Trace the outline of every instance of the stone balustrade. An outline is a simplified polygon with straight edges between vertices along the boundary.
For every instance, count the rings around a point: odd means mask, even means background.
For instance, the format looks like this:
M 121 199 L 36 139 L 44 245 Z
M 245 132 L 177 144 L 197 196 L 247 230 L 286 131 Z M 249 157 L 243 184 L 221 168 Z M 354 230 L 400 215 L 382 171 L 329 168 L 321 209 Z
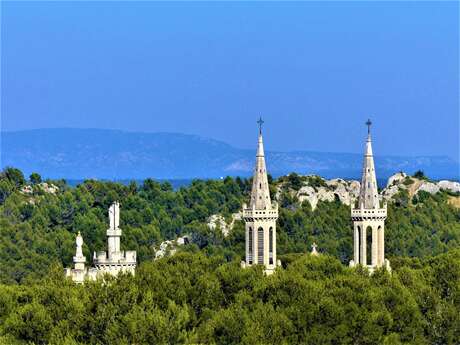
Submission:
M 366 209 L 362 208 L 358 209 L 351 209 L 351 217 L 353 221 L 366 220 L 385 220 L 387 216 L 387 209 L 385 206 L 384 208 L 372 209 Z
M 256 218 L 271 219 L 277 219 L 278 217 L 278 210 L 277 208 L 273 208 L 271 209 L 263 210 L 247 209 L 243 209 L 243 218 L 248 220 Z

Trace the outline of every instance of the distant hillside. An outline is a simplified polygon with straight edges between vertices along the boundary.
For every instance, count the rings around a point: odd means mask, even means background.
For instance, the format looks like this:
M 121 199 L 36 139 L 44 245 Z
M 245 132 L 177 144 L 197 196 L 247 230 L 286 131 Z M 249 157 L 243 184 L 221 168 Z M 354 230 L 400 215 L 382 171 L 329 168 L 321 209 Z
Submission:
M 1 143 L 1 167 L 12 166 L 20 168 L 27 175 L 34 171 L 38 171 L 45 177 L 75 179 L 87 178 L 128 179 L 142 179 L 147 177 L 173 179 L 185 179 L 197 177 L 212 178 L 230 175 L 248 176 L 252 172 L 255 150 L 239 149 L 222 142 L 197 136 L 172 133 L 138 133 L 115 130 L 83 129 L 40 129 L 36 130 L 9 132 L 2 132 Z M 294 171 L 301 174 L 319 174 L 325 177 L 343 177 L 356 178 L 361 174 L 362 154 L 313 152 L 306 151 L 284 152 L 266 151 L 269 172 L 276 176 Z M 376 156 L 376 167 L 379 178 L 387 177 L 398 171 L 412 172 L 420 169 L 433 178 L 458 178 L 459 170 L 458 163 L 446 156 L 422 156 L 410 157 L 388 156 Z

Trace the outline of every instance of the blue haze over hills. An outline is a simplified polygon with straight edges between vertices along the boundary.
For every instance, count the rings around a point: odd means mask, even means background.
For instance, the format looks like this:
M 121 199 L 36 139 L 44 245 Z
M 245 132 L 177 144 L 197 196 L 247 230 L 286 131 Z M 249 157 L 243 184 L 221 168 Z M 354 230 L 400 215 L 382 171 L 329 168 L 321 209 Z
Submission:
M 219 141 L 198 136 L 173 133 L 153 133 L 127 132 L 116 130 L 86 129 L 38 129 L 12 132 L 2 132 L 1 145 L 1 167 L 12 166 L 22 169 L 26 175 L 34 171 L 38 172 L 45 178 L 83 179 L 88 178 L 109 179 L 113 180 L 154 178 L 163 179 L 217 178 L 224 176 L 251 176 L 255 157 L 255 141 L 253 149 L 240 149 Z M 361 172 L 362 154 L 303 151 L 283 152 L 266 150 L 268 170 L 272 175 L 277 176 L 293 172 L 301 174 L 318 174 L 324 177 L 358 178 Z M 424 171 L 429 177 L 437 179 L 459 179 L 459 163 L 447 156 L 381 156 L 377 153 L 375 157 L 377 174 L 380 179 L 385 178 L 399 171 L 410 173 L 420 169 Z
M 43 128 L 97 128 L 152 132 L 179 132 L 215 138 L 236 147 L 254 148 L 255 120 L 261 114 L 267 126 L 267 149 L 284 152 L 299 150 L 360 153 L 367 117 L 372 118 L 376 153 L 387 155 L 446 155 L 456 160 L 459 156 L 459 2 L 407 1 L 263 2 L 62 1 L 2 1 L 2 40 L 1 124 L 3 132 Z M 274 170 L 285 167 L 306 172 L 309 161 L 316 170 L 319 164 L 291 154 L 270 162 Z M 182 170 L 187 174 L 212 175 L 225 173 L 217 162 L 214 168 L 209 155 L 205 161 L 191 162 Z M 169 156 L 154 156 L 157 166 L 137 161 L 143 174 L 171 174 Z M 132 173 L 121 168 L 133 157 L 120 157 L 119 174 Z M 91 173 L 82 166 L 72 167 L 71 174 Z M 227 147 L 225 154 L 249 155 Z M 101 166 L 105 175 L 112 175 L 112 166 Z M 183 173 L 176 164 L 174 174 Z M 166 167 L 157 162 L 165 158 Z M 123 146 L 132 154 L 134 148 Z M 308 153 L 309 158 L 316 159 L 313 153 Z

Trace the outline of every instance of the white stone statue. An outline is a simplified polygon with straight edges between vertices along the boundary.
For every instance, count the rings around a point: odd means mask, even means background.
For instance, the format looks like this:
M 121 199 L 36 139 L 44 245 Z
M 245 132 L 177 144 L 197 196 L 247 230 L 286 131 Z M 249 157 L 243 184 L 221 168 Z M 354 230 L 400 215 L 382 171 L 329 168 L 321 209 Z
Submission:
M 80 232 L 78 232 L 76 239 L 76 257 L 79 258 L 83 257 L 82 248 L 83 243 L 83 239 Z
M 313 243 L 311 247 L 312 248 L 311 255 L 317 256 L 319 254 L 317 250 L 317 244 L 315 243 Z
M 76 237 L 76 252 L 74 258 L 73 256 L 74 268 L 77 271 L 84 271 L 85 269 L 85 263 L 86 259 L 83 254 L 82 250 L 83 242 L 83 237 L 82 237 L 80 232 L 79 231 Z M 83 280 L 83 278 L 80 273 L 76 273 L 78 277 L 76 278 L 78 281 Z
M 109 212 L 110 228 L 114 230 L 119 228 L 119 204 L 118 202 L 114 202 L 109 208 Z

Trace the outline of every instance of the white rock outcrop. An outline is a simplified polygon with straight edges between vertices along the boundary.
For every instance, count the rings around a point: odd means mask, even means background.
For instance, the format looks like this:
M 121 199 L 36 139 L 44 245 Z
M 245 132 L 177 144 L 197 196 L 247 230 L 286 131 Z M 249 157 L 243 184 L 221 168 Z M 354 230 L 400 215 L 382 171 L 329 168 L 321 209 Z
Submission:
M 407 176 L 408 175 L 403 172 L 400 172 L 393 175 L 389 178 L 387 183 L 386 188 L 388 188 L 398 183 L 401 183 Z
M 301 203 L 307 200 L 310 204 L 313 210 L 314 209 L 315 209 L 317 205 L 318 201 L 318 197 L 317 192 L 313 187 L 309 186 L 304 186 L 299 189 L 299 190 L 296 195 L 298 199 Z
M 442 180 L 437 183 L 438 187 L 442 190 L 446 190 L 455 193 L 460 193 L 460 183 L 458 182 L 452 181 Z
M 26 185 L 21 188 L 21 193 L 26 194 L 33 194 L 35 190 L 40 190 L 46 193 L 52 194 L 56 194 L 59 190 L 59 189 L 60 188 L 53 184 L 44 182 L 41 183 L 36 185 Z
M 156 260 L 162 258 L 166 256 L 170 256 L 174 255 L 177 251 L 177 247 L 183 245 L 188 244 L 190 240 L 188 235 L 183 235 L 185 236 L 179 237 L 175 240 L 169 240 L 163 241 L 155 252 L 155 256 L 154 260 Z
M 232 213 L 232 218 L 230 222 L 231 223 L 227 223 L 222 215 L 218 214 L 211 215 L 208 220 L 207 224 L 210 229 L 215 230 L 218 225 L 224 237 L 227 237 L 230 232 L 232 231 L 235 221 L 243 219 L 242 218 L 242 212 L 238 212 L 233 214 Z
M 305 185 L 300 188 L 296 194 L 297 199 L 301 202 L 308 200 L 313 210 L 316 208 L 319 201 L 326 201 L 333 202 L 337 196 L 341 202 L 346 205 L 350 205 L 359 195 L 360 183 L 357 181 L 346 181 L 342 179 L 334 179 L 330 180 L 324 180 L 327 187 L 322 186 L 318 187 L 313 187 L 308 184 L 308 180 Z
M 391 184 L 393 185 L 390 185 L 381 192 L 381 199 L 388 201 L 393 198 L 394 195 L 398 193 L 400 189 L 400 185 L 396 184 Z
M 209 217 L 207 225 L 211 230 L 215 230 L 218 226 L 219 227 L 223 235 L 226 236 L 228 235 L 228 231 L 227 224 L 223 216 L 219 214 L 214 214 Z
M 288 191 L 291 195 L 297 197 L 300 203 L 307 199 L 314 211 L 320 201 L 334 201 L 337 196 L 344 205 L 350 205 L 359 198 L 360 182 L 353 180 L 334 179 L 330 180 L 321 179 L 325 182 L 319 187 L 317 181 L 314 186 L 310 185 L 308 179 L 297 192 L 292 190 Z M 395 195 L 401 190 L 407 190 L 411 198 L 420 191 L 425 191 L 433 195 L 442 190 L 446 190 L 455 193 L 460 193 L 460 182 L 443 180 L 438 182 L 433 182 L 409 176 L 403 172 L 398 172 L 389 178 L 386 186 L 381 192 L 379 198 L 384 201 L 391 201 Z M 282 184 L 278 186 L 275 199 L 279 200 L 285 185 Z
M 20 192 L 24 194 L 33 194 L 33 187 L 30 185 L 26 185 L 21 188 Z
M 59 190 L 59 189 L 56 185 L 52 184 L 49 184 L 45 182 L 43 182 L 38 185 L 44 192 L 52 194 L 56 194 Z
M 427 181 L 423 179 L 419 179 L 414 177 L 410 177 L 404 173 L 397 173 L 389 178 L 387 185 L 387 187 L 383 190 L 381 194 L 384 200 L 391 201 L 394 195 L 401 190 L 407 190 L 410 197 L 412 197 L 422 190 L 431 194 L 435 194 L 443 190 L 449 191 L 453 193 L 460 193 L 460 184 L 459 182 L 443 180 L 438 182 Z M 410 179 L 409 183 L 407 183 L 408 179 Z
M 326 182 L 329 186 L 333 188 L 333 193 L 339 197 L 340 201 L 346 205 L 350 205 L 354 200 L 358 198 L 360 189 L 360 182 L 354 180 L 346 181 L 342 179 L 334 179 Z
M 439 192 L 440 191 L 440 187 L 436 184 L 431 182 L 425 181 L 424 180 L 416 190 L 414 194 L 414 195 L 418 193 L 419 191 L 423 191 L 427 192 L 431 194 L 435 194 Z

